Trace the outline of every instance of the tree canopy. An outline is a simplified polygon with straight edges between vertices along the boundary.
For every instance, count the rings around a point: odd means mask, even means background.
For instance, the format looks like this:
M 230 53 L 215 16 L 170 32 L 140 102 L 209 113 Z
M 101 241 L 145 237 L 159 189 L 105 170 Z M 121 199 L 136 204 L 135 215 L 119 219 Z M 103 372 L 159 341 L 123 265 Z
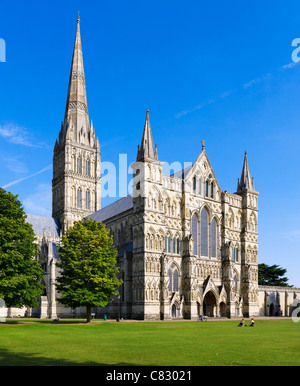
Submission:
M 104 307 L 111 301 L 113 296 L 118 294 L 117 287 L 123 283 L 117 278 L 118 270 L 116 265 L 117 261 L 117 251 L 113 244 L 113 240 L 103 224 L 90 219 L 85 219 L 76 223 L 66 231 L 62 238 L 62 242 L 59 248 L 60 263 L 56 264 L 61 270 L 57 280 L 56 286 L 60 294 L 59 302 L 69 307 L 75 308 L 82 306 L 86 307 L 87 311 L 87 322 L 91 321 L 91 307 L 97 306 Z
M 288 278 L 283 275 L 285 275 L 287 270 L 277 265 L 274 265 L 270 266 L 263 263 L 258 265 L 259 270 L 258 271 L 258 284 L 260 285 L 275 286 L 289 286 L 288 283 Z
M 44 288 L 41 284 L 43 277 L 43 272 L 38 261 L 34 258 L 37 256 L 37 245 L 35 242 L 35 235 L 31 225 L 26 222 L 26 215 L 18 198 L 0 187 L 0 298 L 4 300 L 6 307 L 13 307 L 20 308 L 24 306 L 37 307 L 38 305 L 37 299 L 43 292 Z

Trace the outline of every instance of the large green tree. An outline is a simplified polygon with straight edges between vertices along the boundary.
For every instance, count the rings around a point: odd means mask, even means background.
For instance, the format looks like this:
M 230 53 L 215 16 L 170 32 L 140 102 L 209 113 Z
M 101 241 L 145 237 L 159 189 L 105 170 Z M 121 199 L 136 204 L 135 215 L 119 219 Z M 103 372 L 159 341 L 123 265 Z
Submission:
M 87 322 L 91 321 L 91 308 L 95 306 L 102 307 L 106 306 L 112 300 L 112 296 L 118 294 L 117 287 L 123 283 L 117 278 L 118 270 L 116 265 L 117 261 L 117 251 L 113 244 L 113 240 L 103 224 L 90 219 L 85 219 L 76 223 L 66 231 L 62 238 L 62 242 L 59 248 L 60 263 L 57 264 L 61 271 L 57 279 L 56 286 L 61 295 L 59 301 L 65 305 L 74 308 L 81 306 L 86 307 L 87 313 Z
M 266 264 L 263 263 L 258 265 L 258 284 L 260 285 L 275 286 L 289 286 L 288 283 L 288 278 L 284 276 L 286 274 L 287 270 L 277 265 L 274 265 L 270 266 Z
M 36 260 L 37 252 L 37 245 L 35 241 L 35 235 L 31 225 L 26 222 L 26 215 L 18 198 L 0 187 L 0 298 L 4 300 L 7 307 L 14 307 L 18 308 L 23 306 L 38 307 L 37 299 L 43 293 L 44 288 L 41 284 L 43 277 L 43 272 L 38 261 Z

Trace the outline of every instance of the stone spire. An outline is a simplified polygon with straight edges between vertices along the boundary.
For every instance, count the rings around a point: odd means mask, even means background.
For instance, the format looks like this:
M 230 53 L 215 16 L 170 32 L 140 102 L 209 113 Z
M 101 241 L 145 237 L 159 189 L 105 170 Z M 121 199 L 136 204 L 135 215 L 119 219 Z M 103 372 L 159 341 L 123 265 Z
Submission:
M 253 179 L 251 179 L 247 156 L 247 152 L 245 152 L 245 155 L 243 168 L 241 178 L 238 182 L 237 193 L 247 190 L 255 191 L 255 189 Z
M 80 19 L 78 15 L 77 24 L 77 28 L 74 48 L 71 68 L 65 114 L 63 127 L 65 135 L 69 126 L 72 124 L 78 133 L 81 129 L 86 135 L 89 129 L 89 121 L 87 101 L 84 69 L 81 39 L 80 28 Z
M 101 151 L 98 137 L 96 137 L 95 130 L 92 122 L 89 121 L 83 60 L 80 30 L 80 20 L 78 15 L 77 24 L 77 28 L 70 75 L 64 121 L 62 122 L 58 140 L 56 140 L 53 157 L 53 169 L 52 192 L 53 192 L 52 217 L 56 218 L 60 221 L 62 232 L 74 224 L 74 221 L 78 221 L 97 211 L 101 208 Z
M 147 109 L 146 115 L 146 119 L 144 129 L 141 145 L 141 147 L 138 147 L 137 161 L 141 161 L 142 162 L 146 160 L 151 160 L 158 161 L 157 145 L 155 145 L 155 150 L 153 140 L 151 128 L 149 116 L 149 109 Z

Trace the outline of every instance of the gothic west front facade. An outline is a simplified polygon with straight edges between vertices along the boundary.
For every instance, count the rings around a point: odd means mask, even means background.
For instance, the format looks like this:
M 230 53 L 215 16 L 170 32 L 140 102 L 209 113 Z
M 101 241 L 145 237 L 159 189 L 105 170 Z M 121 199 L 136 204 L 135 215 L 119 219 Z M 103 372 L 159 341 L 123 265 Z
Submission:
M 204 141 L 202 141 L 202 150 L 194 164 L 179 172 L 169 175 L 163 173 L 164 163 L 158 158 L 158 147 L 154 144 L 148 109 L 136 160 L 132 165 L 134 176 L 133 193 L 101 209 L 101 153 L 100 144 L 89 117 L 86 92 L 79 19 L 78 19 L 65 114 L 54 149 L 53 164 L 53 209 L 52 218 L 28 214 L 28 222 L 32 224 L 39 244 L 39 256 L 44 272 L 46 290 L 40 301 L 39 310 L 30 310 L 33 315 L 52 318 L 58 316 L 82 316 L 86 309 L 67 309 L 59 303 L 59 295 L 56 291 L 55 281 L 59 273 L 55 263 L 60 259 L 56 248 L 63 233 L 75 222 L 87 217 L 104 223 L 113 236 L 115 246 L 118 250 L 118 263 L 123 284 L 119 290 L 120 295 L 104 309 L 95 308 L 94 312 L 99 316 L 107 313 L 110 318 L 119 315 L 124 318 L 143 319 L 195 318 L 201 315 L 226 317 L 268 315 L 268 303 L 272 289 L 266 288 L 260 290 L 258 284 L 258 194 L 250 175 L 247 153 L 245 153 L 241 176 L 238 182 L 236 192 L 230 193 L 221 189 L 207 155 Z M 287 295 L 277 297 L 276 308 L 290 315 L 290 305 L 295 296 L 295 290 Z

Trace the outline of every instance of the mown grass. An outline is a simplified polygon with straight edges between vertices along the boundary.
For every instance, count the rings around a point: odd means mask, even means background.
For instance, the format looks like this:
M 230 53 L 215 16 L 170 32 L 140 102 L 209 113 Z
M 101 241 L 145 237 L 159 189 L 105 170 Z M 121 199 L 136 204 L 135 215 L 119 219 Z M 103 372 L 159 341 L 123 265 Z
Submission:
M 0 323 L 0 364 L 8 366 L 72 366 L 76 365 L 153 366 L 300 366 L 300 323 L 296 323 L 289 319 L 279 319 L 277 320 L 258 320 L 254 328 L 247 327 L 237 328 L 237 321 L 179 322 L 128 322 L 115 323 L 109 322 L 77 323 L 71 324 L 62 322 L 55 324 L 48 322 L 30 322 Z

